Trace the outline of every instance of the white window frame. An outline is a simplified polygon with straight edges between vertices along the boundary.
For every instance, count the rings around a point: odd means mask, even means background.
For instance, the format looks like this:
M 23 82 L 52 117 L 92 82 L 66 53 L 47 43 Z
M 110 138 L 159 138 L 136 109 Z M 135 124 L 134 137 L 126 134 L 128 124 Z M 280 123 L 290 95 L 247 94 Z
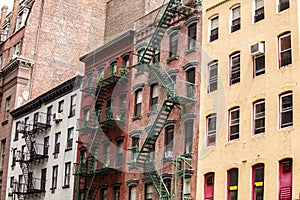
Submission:
M 240 24 L 241 26 L 241 6 L 242 5 L 238 4 L 234 6 L 230 9 L 230 25 L 229 29 L 230 31 L 228 32 L 232 33 L 236 31 L 241 29 L 241 27 L 238 29 L 234 31 L 232 31 L 233 21 L 239 19 L 240 19 L 239 25 Z M 236 9 L 239 8 L 239 17 L 235 19 L 234 18 L 234 10 Z
M 207 116 L 206 119 L 206 130 L 207 142 L 207 146 L 214 146 L 216 142 L 216 129 L 217 117 L 216 113 L 214 113 L 212 114 Z M 214 117 L 215 123 L 214 129 L 210 130 L 208 129 L 210 129 L 209 124 L 209 120 L 213 120 Z M 209 143 L 209 137 L 213 137 L 214 135 L 215 139 L 215 142 L 213 143 Z
M 255 135 L 264 134 L 265 132 L 265 130 L 263 132 L 255 133 L 256 129 L 256 120 L 258 120 L 263 119 L 265 124 L 265 122 L 266 122 L 265 118 L 265 114 L 266 110 L 265 109 L 263 113 L 256 113 L 257 105 L 262 104 L 266 105 L 265 104 L 265 100 L 263 99 L 258 101 L 257 101 L 253 103 L 253 135 Z M 263 129 L 264 128 L 265 129 L 266 127 L 266 125 L 264 125 Z
M 233 85 L 238 83 L 241 82 L 241 56 L 240 52 L 237 52 L 230 55 L 230 61 L 229 76 L 229 85 Z M 239 56 L 239 71 L 238 69 L 239 77 L 239 81 L 234 83 L 232 83 L 233 78 L 232 80 L 233 71 L 232 68 L 233 68 L 233 64 L 232 60 L 236 57 Z
M 279 121 L 279 129 L 283 129 L 288 128 L 293 126 L 293 93 L 291 92 L 286 92 L 288 93 L 281 94 L 280 97 L 280 106 Z M 286 112 L 290 112 L 291 110 L 292 114 L 292 120 L 290 125 L 283 127 L 282 126 L 282 113 Z M 285 97 L 290 96 L 291 94 L 292 100 L 292 106 L 287 109 L 283 110 L 282 105 L 282 99 Z
M 218 90 L 218 61 L 214 61 L 208 65 L 208 78 L 207 83 L 208 81 L 207 86 L 207 93 L 210 93 L 214 91 Z M 212 76 L 211 78 L 211 70 L 215 69 L 215 67 L 217 71 L 216 76 Z M 216 89 L 212 91 L 210 86 L 214 83 L 216 83 Z
M 240 133 L 240 107 L 235 107 L 237 108 L 230 109 L 229 112 L 229 123 L 228 123 L 229 125 L 228 130 L 229 134 L 228 135 L 228 141 L 232 141 L 237 140 L 239 139 Z M 230 139 L 231 133 L 231 128 L 232 126 L 236 126 L 237 124 L 239 128 L 238 137 L 238 138 L 232 139 Z M 238 118 L 234 120 L 231 119 L 231 116 L 233 112 L 234 112 L 237 111 L 239 112 L 239 118 Z M 237 122 L 232 122 L 235 121 Z
M 278 52 L 279 50 L 278 55 L 279 56 L 278 61 L 279 69 L 290 65 L 292 64 L 292 42 L 291 40 L 290 46 L 291 46 L 289 49 L 285 49 L 283 52 L 281 49 L 281 39 L 285 37 L 290 37 L 290 41 L 292 38 L 291 39 L 291 34 L 292 33 L 288 32 L 284 34 L 279 36 L 278 39 Z M 286 51 L 291 51 L 290 58 L 291 56 L 291 63 L 290 63 L 287 65 L 281 66 L 281 60 L 282 62 L 281 53 L 284 52 L 288 52 Z
M 258 0 L 253 0 L 253 15 L 252 19 L 254 24 L 262 20 L 263 19 L 256 21 L 255 20 L 255 14 L 256 10 L 261 9 L 256 7 L 256 1 Z M 264 0 L 263 0 L 263 4 L 262 8 L 264 8 L 265 8 L 264 4 Z M 265 13 L 265 9 L 264 9 L 264 13 Z
M 256 59 L 263 57 L 265 57 L 265 56 L 265 54 L 261 54 L 261 55 L 254 56 L 253 59 L 254 71 L 254 75 L 253 73 L 254 77 L 255 77 L 259 76 L 263 74 L 265 74 L 265 58 L 264 59 L 264 67 L 262 71 L 262 69 L 260 70 L 256 70 Z M 257 74 L 258 73 L 260 74 Z
M 283 11 L 288 9 L 291 8 L 290 2 L 291 4 L 290 0 L 282 0 L 287 2 L 289 3 L 289 7 L 282 10 L 280 10 L 280 2 L 281 0 L 277 0 L 277 11 L 278 13 L 283 12 Z
M 219 37 L 219 15 L 215 15 L 209 18 L 208 38 L 208 43 L 212 42 L 218 39 Z M 216 30 L 215 29 L 218 29 L 217 39 L 211 40 L 211 34 L 212 30 Z M 216 28 L 214 29 L 211 28 L 213 28 L 212 25 L 213 20 L 214 20 L 217 19 L 217 24 Z

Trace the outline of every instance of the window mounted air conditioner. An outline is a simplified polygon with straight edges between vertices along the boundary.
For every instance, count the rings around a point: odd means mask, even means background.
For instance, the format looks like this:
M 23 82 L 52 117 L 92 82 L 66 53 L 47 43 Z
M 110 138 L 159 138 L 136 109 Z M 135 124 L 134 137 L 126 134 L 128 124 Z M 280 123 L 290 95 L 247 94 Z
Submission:
M 62 113 L 54 113 L 53 116 L 53 120 L 56 122 L 62 121 L 62 117 L 63 117 Z
M 166 151 L 165 154 L 165 158 L 172 158 L 173 156 L 173 151 Z
M 251 45 L 251 54 L 252 56 L 256 56 L 259 55 L 264 54 L 264 43 L 260 43 L 262 42 L 258 43 L 257 43 L 253 45 Z

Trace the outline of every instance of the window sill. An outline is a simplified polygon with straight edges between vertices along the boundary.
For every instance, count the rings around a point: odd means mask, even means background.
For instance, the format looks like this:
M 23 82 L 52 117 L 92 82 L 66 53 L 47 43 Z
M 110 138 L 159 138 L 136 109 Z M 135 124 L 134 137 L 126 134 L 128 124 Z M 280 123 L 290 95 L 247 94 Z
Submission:
M 132 121 L 141 120 L 142 118 L 142 116 L 140 115 L 138 116 L 136 116 L 132 117 Z
M 177 55 L 175 56 L 173 56 L 167 59 L 166 62 L 169 63 L 174 60 L 178 60 L 179 58 L 179 56 Z
M 69 185 L 65 185 L 61 187 L 64 189 L 69 188 L 71 187 Z
M 2 126 L 6 126 L 4 125 L 8 124 L 8 119 L 2 122 Z
M 195 47 L 192 48 L 185 51 L 185 55 L 187 55 L 193 52 L 196 52 L 197 50 L 197 48 Z
M 66 148 L 65 151 L 66 152 L 73 150 L 72 149 L 72 147 L 68 147 L 70 148 Z

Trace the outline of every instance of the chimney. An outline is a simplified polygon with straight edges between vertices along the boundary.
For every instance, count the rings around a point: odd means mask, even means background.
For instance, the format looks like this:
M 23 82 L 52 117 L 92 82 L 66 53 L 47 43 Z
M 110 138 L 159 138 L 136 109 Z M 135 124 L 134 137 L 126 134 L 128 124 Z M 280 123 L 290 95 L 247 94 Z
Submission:
M 0 24 L 0 36 L 2 34 L 3 28 L 3 24 L 6 18 L 8 7 L 7 6 L 3 6 L 1 9 L 1 13 Z M 0 38 L 1 40 L 1 36 Z
M 18 13 L 19 9 L 20 0 L 14 0 L 13 8 L 12 13 L 12 18 L 9 20 L 11 20 L 10 23 L 9 31 L 8 33 L 8 37 L 12 35 L 13 34 L 15 29 L 16 23 L 18 17 Z

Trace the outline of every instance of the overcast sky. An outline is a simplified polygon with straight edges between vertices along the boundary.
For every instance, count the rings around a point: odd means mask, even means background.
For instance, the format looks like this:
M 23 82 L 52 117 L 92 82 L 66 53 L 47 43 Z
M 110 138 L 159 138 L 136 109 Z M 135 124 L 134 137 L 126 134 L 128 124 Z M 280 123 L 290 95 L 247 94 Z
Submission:
M 7 5 L 9 7 L 9 11 L 8 12 L 12 10 L 13 2 L 15 0 L 0 0 L 0 9 L 1 9 L 3 5 Z

